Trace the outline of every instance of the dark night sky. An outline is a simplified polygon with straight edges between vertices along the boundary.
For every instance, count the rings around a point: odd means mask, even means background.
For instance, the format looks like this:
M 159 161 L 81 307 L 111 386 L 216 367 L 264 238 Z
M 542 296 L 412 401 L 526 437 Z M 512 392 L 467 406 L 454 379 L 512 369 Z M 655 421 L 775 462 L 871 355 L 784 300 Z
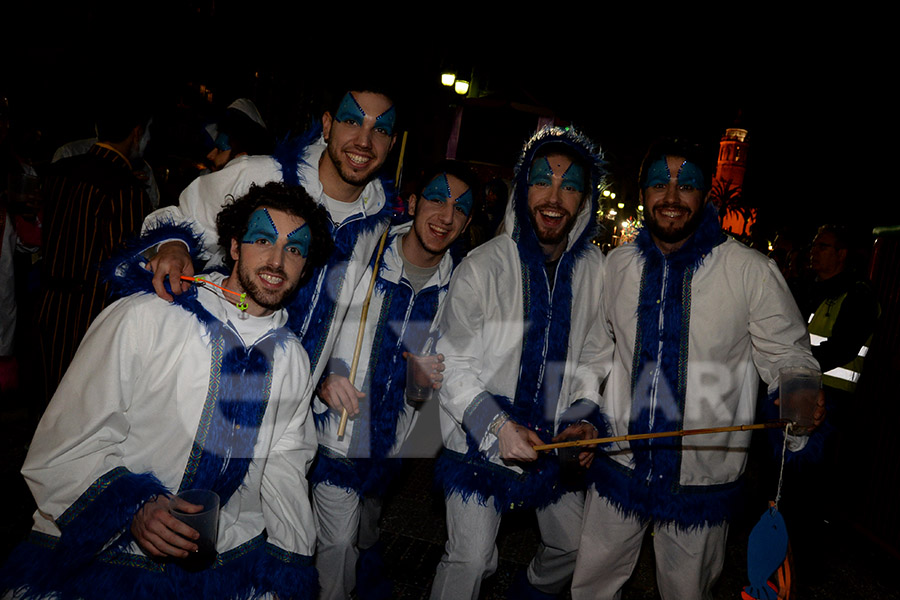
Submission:
M 474 71 L 477 84 L 513 101 L 546 107 L 583 130 L 604 147 L 615 180 L 634 180 L 642 153 L 654 138 L 666 133 L 685 133 L 715 147 L 721 134 L 740 116 L 741 126 L 750 132 L 748 187 L 773 223 L 843 221 L 868 226 L 899 222 L 893 206 L 878 206 L 879 198 L 862 191 L 860 181 L 871 178 L 873 154 L 871 144 L 860 132 L 875 140 L 882 116 L 878 88 L 884 84 L 866 77 L 878 53 L 856 63 L 834 62 L 835 51 L 809 48 L 776 54 L 759 51 L 725 59 L 712 52 L 687 55 L 666 65 L 664 52 L 600 51 L 595 43 L 578 53 L 542 52 L 523 60 L 514 46 L 491 50 L 434 50 L 412 44 L 397 43 L 378 64 L 370 59 L 372 50 L 330 51 L 317 63 L 294 60 L 293 53 L 253 52 L 235 53 L 220 61 L 208 51 L 144 52 L 129 57 L 129 61 L 99 61 L 87 51 L 43 47 L 7 65 L 6 94 L 43 127 L 45 137 L 72 135 L 60 132 L 83 118 L 92 84 L 138 73 L 165 103 L 190 80 L 216 83 L 220 99 L 254 94 L 252 73 L 260 71 L 270 111 L 291 111 L 291 94 L 301 98 L 335 70 L 389 74 L 404 89 L 403 102 L 412 136 L 427 137 L 435 110 L 447 110 L 433 81 L 441 64 L 451 59 Z M 269 121 L 296 128 L 289 114 L 264 114 Z M 509 139 L 510 148 L 518 147 L 522 140 Z

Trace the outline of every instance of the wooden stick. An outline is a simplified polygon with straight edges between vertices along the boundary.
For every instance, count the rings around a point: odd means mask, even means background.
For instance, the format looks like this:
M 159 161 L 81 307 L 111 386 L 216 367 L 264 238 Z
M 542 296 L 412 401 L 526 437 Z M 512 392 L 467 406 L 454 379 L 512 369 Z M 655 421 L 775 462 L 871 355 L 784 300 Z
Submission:
M 533 446 L 534 451 L 549 450 L 559 448 L 583 446 L 615 442 L 674 437 L 681 437 L 725 432 L 744 431 L 773 428 L 783 428 L 788 422 L 781 420 L 767 423 L 686 430 L 640 434 L 633 434 L 620 436 L 581 440 L 574 440 Z
M 362 309 L 356 342 L 348 379 L 351 385 L 355 385 L 355 377 L 358 366 L 365 329 L 366 318 L 378 272 L 379 265 L 390 226 L 388 225 L 381 237 L 377 251 L 370 282 Z M 399 190 L 399 178 L 401 173 L 408 132 L 404 132 L 402 139 L 400 155 L 395 179 L 398 183 Z M 346 409 L 342 408 L 341 417 L 337 434 L 339 439 L 344 436 L 349 414 Z

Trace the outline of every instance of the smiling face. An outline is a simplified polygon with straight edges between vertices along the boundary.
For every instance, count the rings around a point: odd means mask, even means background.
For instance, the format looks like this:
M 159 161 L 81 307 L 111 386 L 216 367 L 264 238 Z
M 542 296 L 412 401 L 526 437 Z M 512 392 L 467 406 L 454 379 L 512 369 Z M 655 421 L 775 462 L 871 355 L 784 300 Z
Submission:
M 266 316 L 279 309 L 298 286 L 306 264 L 311 238 L 310 229 L 302 218 L 276 209 L 258 208 L 250 217 L 247 231 L 240 242 L 232 239 L 231 256 L 237 261 L 225 286 L 234 291 L 247 294 L 248 313 L 255 316 Z
M 587 182 L 584 169 L 567 156 L 559 154 L 551 154 L 545 157 L 536 158 L 532 164 L 528 182 L 528 210 L 535 233 L 548 259 L 554 260 L 560 256 L 565 247 L 568 234 L 574 225 L 576 217 L 587 194 Z
M 394 129 L 396 113 L 391 100 L 382 94 L 367 92 L 348 92 L 344 97 L 335 115 L 326 112 L 323 116 L 323 134 L 328 147 L 320 165 L 320 178 L 327 194 L 333 198 L 341 200 L 340 188 L 359 191 L 371 179 L 384 163 L 395 141 Z
M 681 247 L 700 225 L 707 196 L 703 191 L 704 181 L 702 171 L 695 165 L 678 156 L 666 156 L 653 163 L 650 167 L 641 193 L 646 223 L 653 238 L 659 248 L 665 253 L 674 251 Z
M 421 267 L 433 266 L 439 262 L 445 252 L 466 228 L 471 219 L 474 197 L 472 191 L 466 183 L 453 175 L 441 173 L 429 182 L 423 191 L 421 197 L 411 196 L 409 200 L 409 212 L 414 218 L 412 230 L 404 239 L 403 250 L 407 260 Z

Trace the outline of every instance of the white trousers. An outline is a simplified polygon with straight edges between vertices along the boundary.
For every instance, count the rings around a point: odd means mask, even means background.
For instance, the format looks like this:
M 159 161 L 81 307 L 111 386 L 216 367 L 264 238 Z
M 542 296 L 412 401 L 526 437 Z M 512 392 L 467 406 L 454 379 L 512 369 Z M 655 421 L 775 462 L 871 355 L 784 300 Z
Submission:
M 444 554 L 436 572 L 430 596 L 432 600 L 477 600 L 483 579 L 495 573 L 498 560 L 496 540 L 501 518 L 494 507 L 493 497 L 483 506 L 473 497 L 467 503 L 456 493 L 445 499 L 448 536 Z M 564 495 L 557 503 L 536 512 L 541 538 L 541 542 L 536 555 L 527 568 L 528 581 L 534 586 L 545 593 L 560 593 L 568 584 L 574 568 L 581 528 L 584 497 L 582 493 L 570 493 Z
M 349 597 L 356 584 L 356 565 L 360 550 L 368 549 L 378 541 L 380 530 L 378 526 L 382 508 L 382 499 L 362 498 L 356 493 L 321 482 L 313 489 L 312 502 L 315 519 L 317 538 L 315 565 L 318 571 L 321 590 L 319 596 L 320 600 L 343 600 Z
M 623 586 L 629 579 L 637 562 L 645 532 L 650 523 L 633 517 L 626 517 L 592 488 L 587 492 L 584 510 L 584 522 L 571 590 L 573 600 L 619 600 Z M 687 532 L 670 525 L 654 525 L 653 543 L 656 563 L 657 582 L 662 600 L 711 599 L 711 589 L 720 576 L 723 567 L 728 526 L 724 524 L 712 527 L 705 527 Z

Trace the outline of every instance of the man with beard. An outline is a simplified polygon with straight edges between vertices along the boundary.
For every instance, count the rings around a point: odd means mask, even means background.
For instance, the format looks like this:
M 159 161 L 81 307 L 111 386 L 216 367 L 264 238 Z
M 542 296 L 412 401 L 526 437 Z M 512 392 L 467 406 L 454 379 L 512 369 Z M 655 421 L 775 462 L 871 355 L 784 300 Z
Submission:
M 345 92 L 337 105 L 323 114 L 320 126 L 277 148 L 275 156 L 244 156 L 234 159 L 226 169 L 200 177 L 184 190 L 177 206 L 155 211 L 145 222 L 145 241 L 160 245 L 158 252 L 148 263 L 154 273 L 153 286 L 159 296 L 170 301 L 188 287 L 177 278 L 194 273 L 192 258 L 205 261 L 208 267 L 220 263 L 225 249 L 216 247 L 212 220 L 227 197 L 243 195 L 251 185 L 273 181 L 302 186 L 316 202 L 325 208 L 330 218 L 335 248 L 327 264 L 313 273 L 311 285 L 303 287 L 289 308 L 290 320 L 288 325 L 301 339 L 309 355 L 315 381 L 321 376 L 355 289 L 389 221 L 391 208 L 385 186 L 377 176 L 396 140 L 396 109 L 390 96 L 373 86 L 362 85 Z
M 303 190 L 274 183 L 250 189 L 247 195 L 224 208 L 217 219 L 220 242 L 230 248 L 231 274 L 211 274 L 169 304 L 152 294 L 151 275 L 136 263 L 116 263 L 115 285 L 136 292 L 105 309 L 88 332 L 35 434 L 22 470 L 37 503 L 34 529 L 0 573 L 0 588 L 37 597 L 130 598 L 245 598 L 250 597 L 317 598 L 316 574 L 312 562 L 315 534 L 305 475 L 317 445 L 309 406 L 313 385 L 306 355 L 298 339 L 285 326 L 288 317 L 281 306 L 296 290 L 306 269 L 324 261 L 330 249 L 326 215 Z M 172 493 L 192 489 L 212 490 L 221 497 L 215 564 L 202 568 L 183 561 L 198 550 L 198 533 L 169 514 Z M 197 512 L 198 505 L 181 506 L 187 512 Z
M 454 263 L 447 250 L 468 227 L 475 204 L 478 181 L 468 166 L 445 160 L 430 171 L 420 194 L 409 197 L 409 211 L 413 220 L 390 229 L 368 311 L 354 385 L 348 379 L 358 336 L 362 309 L 372 276 L 371 267 L 359 284 L 313 406 L 319 438 L 319 453 L 310 475 L 318 536 L 316 562 L 322 580 L 322 599 L 348 599 L 355 585 L 359 598 L 391 598 L 390 585 L 378 575 L 384 570 L 378 546 L 381 501 L 400 465 L 397 455 L 413 428 L 424 402 L 405 397 L 407 362 L 414 359 L 422 368 L 423 381 L 439 381 L 442 368 L 437 356 L 426 362 L 413 356 L 429 352 L 432 323 L 447 290 Z M 342 408 L 351 415 L 344 436 L 337 435 Z
M 526 144 L 517 166 L 502 234 L 473 250 L 455 271 L 438 323 L 438 351 L 446 357 L 440 415 L 444 448 L 436 466 L 436 476 L 446 495 L 448 541 L 432 587 L 431 598 L 477 598 L 483 579 L 495 571 L 498 559 L 495 541 L 502 515 L 514 509 L 536 509 L 542 542 L 537 555 L 519 581 L 515 597 L 562 592 L 571 578 L 580 530 L 583 492 L 560 481 L 557 456 L 538 455 L 531 446 L 559 438 L 590 438 L 599 432 L 591 422 L 599 401 L 600 365 L 587 361 L 597 357 L 603 331 L 597 300 L 602 290 L 603 255 L 592 242 L 597 198 L 604 171 L 600 153 L 592 142 L 574 130 L 548 127 L 535 134 Z M 587 465 L 594 454 L 582 451 L 578 461 Z
M 601 412 L 614 436 L 749 424 L 754 420 L 759 376 L 768 386 L 771 403 L 777 393 L 779 368 L 791 365 L 819 368 L 810 351 L 804 322 L 775 263 L 722 233 L 715 206 L 708 202 L 709 178 L 703 149 L 682 140 L 666 139 L 651 147 L 642 165 L 639 179 L 646 224 L 634 243 L 617 248 L 608 256 L 604 286 L 615 293 L 601 297 L 610 341 L 600 354 L 612 360 Z M 733 432 L 687 438 L 676 437 L 617 443 L 598 453 L 588 473 L 592 485 L 585 502 L 584 526 L 572 587 L 573 599 L 617 599 L 637 560 L 646 529 L 652 522 L 657 579 L 662 599 L 708 599 L 722 568 L 728 523 L 740 498 L 751 432 Z M 788 448 L 799 451 L 808 439 L 789 436 Z

